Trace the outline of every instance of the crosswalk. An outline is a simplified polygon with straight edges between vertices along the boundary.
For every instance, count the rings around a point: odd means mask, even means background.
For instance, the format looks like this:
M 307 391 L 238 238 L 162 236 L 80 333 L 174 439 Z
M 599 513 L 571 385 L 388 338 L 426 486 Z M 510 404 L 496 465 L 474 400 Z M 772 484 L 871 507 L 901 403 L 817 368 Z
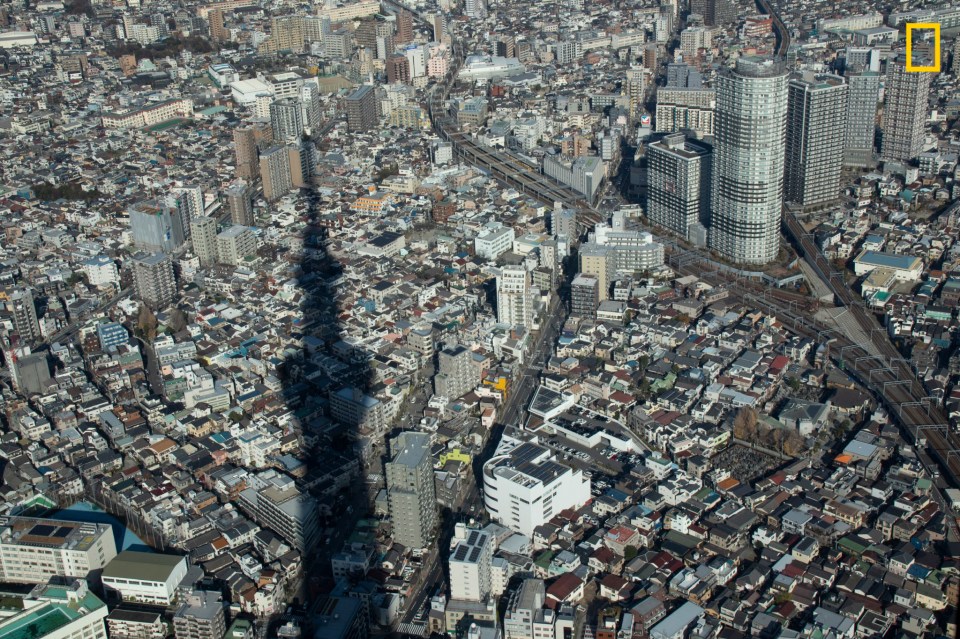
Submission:
M 428 635 L 426 623 L 414 622 L 403 622 L 398 625 L 397 632 L 404 635 L 409 635 L 421 637 L 425 637 Z

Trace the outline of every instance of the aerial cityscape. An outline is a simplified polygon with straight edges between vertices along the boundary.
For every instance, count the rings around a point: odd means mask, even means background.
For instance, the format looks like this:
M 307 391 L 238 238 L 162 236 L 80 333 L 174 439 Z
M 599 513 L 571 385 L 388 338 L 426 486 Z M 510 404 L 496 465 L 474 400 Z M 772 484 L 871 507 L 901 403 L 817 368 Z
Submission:
M 584 0 L 2 0 L 0 21 L 0 639 L 935 639 L 960 634 L 960 4 L 938 1 Z

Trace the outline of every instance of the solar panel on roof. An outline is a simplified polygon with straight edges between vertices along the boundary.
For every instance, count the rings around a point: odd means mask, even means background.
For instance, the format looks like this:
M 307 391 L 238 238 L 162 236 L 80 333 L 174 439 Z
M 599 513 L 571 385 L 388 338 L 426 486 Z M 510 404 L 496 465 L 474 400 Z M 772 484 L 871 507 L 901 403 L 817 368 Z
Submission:
M 476 544 L 477 538 L 479 534 L 478 531 L 471 531 L 467 541 L 468 545 L 472 546 Z
M 68 536 L 74 528 L 67 526 L 60 526 L 51 536 L 59 538 L 64 538 Z
M 456 550 L 454 557 L 454 560 L 459 561 L 463 561 L 465 557 L 468 550 L 468 546 L 459 546 Z
M 43 524 L 37 524 L 31 529 L 30 534 L 38 536 L 49 537 L 56 529 L 56 527 L 54 526 Z
M 481 551 L 481 547 L 474 547 L 470 554 L 469 562 L 472 563 L 476 562 L 477 558 L 478 558 Z

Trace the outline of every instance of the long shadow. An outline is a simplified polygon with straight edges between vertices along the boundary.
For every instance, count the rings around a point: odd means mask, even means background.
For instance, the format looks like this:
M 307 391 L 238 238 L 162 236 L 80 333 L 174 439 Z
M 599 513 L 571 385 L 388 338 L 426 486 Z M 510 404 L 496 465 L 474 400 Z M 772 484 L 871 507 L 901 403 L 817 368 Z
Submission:
M 298 312 L 278 331 L 289 336 L 292 348 L 278 368 L 282 400 L 295 414 L 302 434 L 298 459 L 306 468 L 298 472 L 297 488 L 313 500 L 317 509 L 316 530 L 300 548 L 303 558 L 303 586 L 292 600 L 295 607 L 304 610 L 306 626 L 327 595 L 347 595 L 344 586 L 358 586 L 354 576 L 345 582 L 334 578 L 330 560 L 343 549 L 368 544 L 377 538 L 377 530 L 368 519 L 378 492 L 382 487 L 384 442 L 375 440 L 379 433 L 368 428 L 373 421 L 363 413 L 378 391 L 369 361 L 374 355 L 363 343 L 354 343 L 358 331 L 348 330 L 344 320 L 351 315 L 352 305 L 364 299 L 368 282 L 356 283 L 350 281 L 344 265 L 327 251 L 329 235 L 323 216 L 333 207 L 315 187 L 301 189 L 300 197 L 306 205 L 301 215 L 303 248 L 299 255 L 293 251 L 286 257 L 291 275 L 296 278 L 295 295 L 298 299 Z

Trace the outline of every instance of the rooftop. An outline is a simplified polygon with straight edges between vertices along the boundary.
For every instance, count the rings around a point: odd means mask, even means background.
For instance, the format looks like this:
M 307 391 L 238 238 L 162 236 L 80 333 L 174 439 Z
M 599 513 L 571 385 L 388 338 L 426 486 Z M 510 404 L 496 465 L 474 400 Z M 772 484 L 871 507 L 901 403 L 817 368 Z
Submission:
M 126 550 L 119 553 L 105 568 L 102 576 L 106 578 L 127 579 L 138 579 L 146 581 L 163 582 L 167 581 L 178 565 L 186 561 L 186 557 L 156 553 L 139 552 Z

